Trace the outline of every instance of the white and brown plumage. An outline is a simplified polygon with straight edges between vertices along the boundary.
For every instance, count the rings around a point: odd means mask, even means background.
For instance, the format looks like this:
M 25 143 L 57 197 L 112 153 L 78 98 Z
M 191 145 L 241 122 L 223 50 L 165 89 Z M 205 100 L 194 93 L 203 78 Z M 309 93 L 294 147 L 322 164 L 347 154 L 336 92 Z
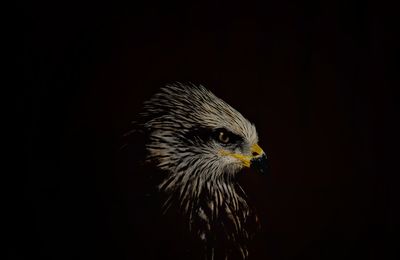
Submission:
M 244 167 L 253 166 L 263 173 L 265 169 L 266 155 L 258 145 L 258 137 L 255 127 L 236 110 L 202 86 L 174 84 L 163 88 L 149 100 L 144 103 L 143 110 L 140 114 L 138 125 L 147 135 L 146 144 L 147 155 L 146 160 L 165 172 L 164 177 L 158 188 L 167 196 L 164 206 L 166 211 L 173 204 L 178 206 L 187 221 L 188 226 L 191 232 L 204 246 L 204 258 L 209 259 L 228 259 L 232 252 L 238 251 L 243 259 L 247 258 L 247 244 L 254 232 L 252 226 L 257 225 L 257 218 L 248 205 L 244 191 L 236 181 L 235 175 Z

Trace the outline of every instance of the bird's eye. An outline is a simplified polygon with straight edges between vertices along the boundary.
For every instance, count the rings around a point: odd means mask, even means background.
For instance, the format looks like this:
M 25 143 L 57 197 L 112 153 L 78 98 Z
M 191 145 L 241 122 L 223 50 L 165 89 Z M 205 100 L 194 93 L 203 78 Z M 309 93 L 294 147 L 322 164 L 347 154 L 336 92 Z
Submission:
M 225 132 L 224 131 L 220 131 L 218 137 L 219 141 L 226 144 L 227 143 L 230 141 L 229 135 Z

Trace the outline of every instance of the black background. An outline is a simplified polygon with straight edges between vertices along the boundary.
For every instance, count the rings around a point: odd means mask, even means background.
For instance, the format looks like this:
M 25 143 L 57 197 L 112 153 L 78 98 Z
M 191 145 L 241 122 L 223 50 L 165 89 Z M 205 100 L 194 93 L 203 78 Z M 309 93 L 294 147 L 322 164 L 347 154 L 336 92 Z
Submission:
M 244 183 L 263 224 L 263 231 L 254 243 L 250 259 L 392 259 L 397 248 L 392 237 L 397 223 L 394 198 L 395 176 L 391 137 L 394 133 L 394 99 L 391 87 L 393 69 L 389 66 L 395 46 L 391 32 L 394 22 L 395 9 L 381 1 L 332 1 L 321 3 L 300 3 L 296 1 L 280 1 L 245 4 L 241 1 L 212 1 L 173 3 L 169 1 L 123 4 L 94 2 L 82 4 L 56 3 L 18 3 L 18 16 L 23 19 L 15 19 L 18 74 L 23 83 L 16 105 L 24 117 L 20 165 L 24 166 L 23 174 L 15 174 L 15 187 L 10 195 L 11 232 L 7 233 L 9 259 L 142 259 L 130 216 L 141 213 L 130 200 L 141 185 L 133 170 L 130 176 L 120 171 L 117 163 L 121 138 L 143 102 L 161 86 L 176 81 L 203 84 L 238 110 L 256 124 L 261 142 L 270 159 L 271 171 L 269 176 L 262 177 L 249 173 Z

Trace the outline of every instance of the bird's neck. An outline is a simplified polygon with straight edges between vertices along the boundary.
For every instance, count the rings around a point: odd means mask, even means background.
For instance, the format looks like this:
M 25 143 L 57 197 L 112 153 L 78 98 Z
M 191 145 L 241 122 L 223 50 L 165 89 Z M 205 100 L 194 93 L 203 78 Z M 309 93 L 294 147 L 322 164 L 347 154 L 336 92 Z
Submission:
M 176 204 L 174 208 L 178 210 L 186 220 L 191 234 L 196 236 L 208 249 L 213 248 L 218 248 L 220 243 L 231 246 L 230 250 L 236 251 L 245 258 L 247 251 L 246 246 L 249 238 L 255 230 L 249 227 L 249 223 L 256 219 L 246 200 L 246 195 L 238 183 L 224 179 L 203 180 L 197 179 L 180 183 L 178 178 L 175 175 L 173 180 L 165 181 L 161 187 L 172 187 L 169 189 L 163 189 L 167 197 L 166 210 L 172 204 Z

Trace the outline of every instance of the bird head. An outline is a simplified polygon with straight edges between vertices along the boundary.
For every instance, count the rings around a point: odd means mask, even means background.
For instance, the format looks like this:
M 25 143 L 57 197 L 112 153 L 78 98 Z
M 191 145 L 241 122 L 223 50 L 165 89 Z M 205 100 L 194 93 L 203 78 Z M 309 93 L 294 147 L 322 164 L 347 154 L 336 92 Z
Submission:
M 247 120 L 236 110 L 202 86 L 174 84 L 163 88 L 149 100 L 145 102 L 143 111 L 141 115 L 143 119 L 143 127 L 148 133 L 148 139 L 146 147 L 148 154 L 147 160 L 155 162 L 157 167 L 169 172 L 174 176 L 180 176 L 180 181 L 198 178 L 204 184 L 208 181 L 223 179 L 228 181 L 234 179 L 236 173 L 245 167 L 253 167 L 261 173 L 266 173 L 266 155 L 258 144 L 258 136 L 254 125 Z M 171 187 L 178 184 L 178 178 L 170 178 L 170 182 L 164 184 L 166 188 Z
M 173 204 L 179 206 L 183 215 L 187 217 L 189 228 L 206 246 L 206 252 L 211 255 L 205 259 L 213 259 L 214 249 L 218 248 L 224 251 L 224 255 L 229 255 L 232 250 L 238 251 L 244 260 L 247 256 L 247 241 L 253 232 L 249 223 L 258 223 L 257 217 L 246 202 L 244 191 L 236 181 L 237 172 L 246 167 L 253 167 L 261 173 L 266 173 L 266 155 L 258 144 L 258 136 L 254 125 L 247 120 L 236 110 L 202 86 L 175 84 L 164 87 L 144 104 L 143 110 L 140 114 L 139 124 L 146 134 L 147 161 L 153 164 L 166 173 L 158 187 L 167 195 L 164 205 L 164 212 Z M 224 241 L 231 246 L 221 248 L 215 245 L 215 241 Z

